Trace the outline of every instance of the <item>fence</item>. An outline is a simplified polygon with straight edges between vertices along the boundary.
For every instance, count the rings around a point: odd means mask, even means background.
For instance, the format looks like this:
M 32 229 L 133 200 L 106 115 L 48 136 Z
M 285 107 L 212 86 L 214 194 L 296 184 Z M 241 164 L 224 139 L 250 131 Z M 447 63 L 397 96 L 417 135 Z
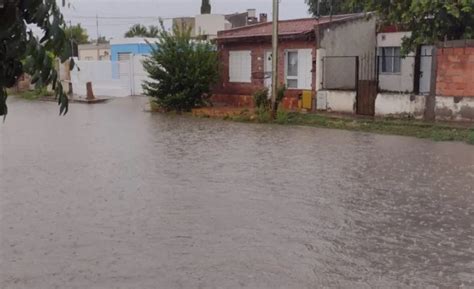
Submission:
M 143 94 L 142 84 L 144 80 L 148 80 L 147 74 L 143 67 L 142 62 L 145 56 L 132 56 L 130 60 L 122 61 L 82 61 L 76 60 L 76 64 L 71 74 L 71 81 L 74 93 L 79 96 L 83 96 L 87 94 L 86 87 L 86 82 L 91 82 L 93 87 L 94 94 L 97 96 L 120 97 Z

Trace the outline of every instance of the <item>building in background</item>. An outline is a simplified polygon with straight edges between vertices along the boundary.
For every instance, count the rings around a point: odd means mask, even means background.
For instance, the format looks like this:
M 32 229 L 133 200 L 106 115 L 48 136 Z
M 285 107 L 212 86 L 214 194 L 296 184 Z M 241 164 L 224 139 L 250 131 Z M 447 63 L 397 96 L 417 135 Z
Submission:
M 359 53 L 358 49 L 373 51 L 375 44 L 375 21 L 373 21 L 372 37 L 374 41 L 368 41 L 360 35 L 371 33 L 366 28 L 356 33 L 362 26 L 351 23 L 354 20 L 363 19 L 364 15 L 355 14 L 329 17 L 284 20 L 279 22 L 279 53 L 280 57 L 278 63 L 279 68 L 278 83 L 286 85 L 287 89 L 283 103 L 284 108 L 295 109 L 309 97 L 309 104 L 317 89 L 317 81 L 316 64 L 319 48 L 317 39 L 324 35 L 328 38 L 334 29 L 350 23 L 351 30 L 348 34 L 361 39 L 357 41 L 345 41 L 345 37 L 336 36 L 329 42 L 338 44 L 331 50 L 347 48 L 351 54 Z M 221 69 L 220 80 L 214 91 L 214 102 L 240 106 L 247 106 L 252 104 L 252 94 L 257 90 L 272 87 L 272 22 L 263 21 L 261 23 L 219 32 L 217 40 Z M 367 20 L 361 20 L 364 24 Z
M 151 53 L 152 49 L 151 45 L 153 45 L 159 40 L 155 38 L 147 38 L 135 37 L 132 38 L 111 39 L 110 44 L 110 53 L 112 61 L 123 61 L 130 60 L 131 56 L 138 55 L 148 55 Z
M 183 27 L 182 26 L 191 28 L 192 37 L 200 36 L 200 38 L 210 40 L 217 38 L 217 32 L 251 25 L 267 21 L 267 14 L 260 14 L 260 19 L 257 17 L 255 9 L 249 9 L 245 12 L 226 15 L 222 14 L 201 14 L 194 17 L 182 17 L 173 19 L 173 26 Z
M 102 44 L 84 44 L 78 45 L 78 54 L 79 60 L 89 61 L 106 60 L 110 60 L 111 49 L 110 48 L 110 44 L 106 43 Z

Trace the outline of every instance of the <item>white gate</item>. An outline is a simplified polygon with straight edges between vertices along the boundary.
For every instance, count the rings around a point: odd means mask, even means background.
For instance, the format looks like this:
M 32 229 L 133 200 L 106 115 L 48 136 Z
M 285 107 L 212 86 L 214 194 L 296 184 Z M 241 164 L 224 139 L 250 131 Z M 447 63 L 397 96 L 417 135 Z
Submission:
M 144 70 L 142 63 L 144 56 L 134 56 L 130 54 L 125 57 L 120 57 L 120 61 L 83 61 L 75 60 L 76 64 L 71 74 L 71 80 L 73 87 L 74 94 L 81 96 L 87 95 L 86 86 L 86 82 L 91 82 L 94 94 L 97 96 L 112 97 L 123 97 L 133 95 L 138 95 L 143 94 L 142 83 L 149 78 Z

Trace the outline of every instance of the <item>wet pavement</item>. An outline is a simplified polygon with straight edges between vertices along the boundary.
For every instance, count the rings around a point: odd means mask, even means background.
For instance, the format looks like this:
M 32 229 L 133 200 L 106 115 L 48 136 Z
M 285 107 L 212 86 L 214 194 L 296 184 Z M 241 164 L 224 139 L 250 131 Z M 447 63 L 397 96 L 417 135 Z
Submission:
M 302 127 L 245 124 L 179 116 L 167 116 L 143 112 L 146 98 L 123 98 L 96 105 L 72 104 L 67 117 L 58 117 L 58 107 L 52 103 L 9 99 L 10 113 L 5 124 L 0 124 L 0 288 L 77 289 L 213 288 L 474 288 L 474 146 L 460 143 L 440 143 L 412 138 Z

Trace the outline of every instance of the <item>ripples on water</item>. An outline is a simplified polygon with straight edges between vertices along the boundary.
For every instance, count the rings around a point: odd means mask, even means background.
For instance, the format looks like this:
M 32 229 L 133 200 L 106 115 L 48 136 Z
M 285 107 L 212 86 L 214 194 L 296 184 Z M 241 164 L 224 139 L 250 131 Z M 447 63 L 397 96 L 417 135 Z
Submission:
M 143 113 L 144 98 L 127 98 L 96 106 L 72 105 L 70 114 L 64 118 L 56 117 L 56 106 L 46 103 L 12 101 L 6 124 L 0 126 L 0 288 L 149 288 L 474 288 L 474 147 L 458 143 L 438 143 L 410 138 L 311 128 L 245 124 Z

